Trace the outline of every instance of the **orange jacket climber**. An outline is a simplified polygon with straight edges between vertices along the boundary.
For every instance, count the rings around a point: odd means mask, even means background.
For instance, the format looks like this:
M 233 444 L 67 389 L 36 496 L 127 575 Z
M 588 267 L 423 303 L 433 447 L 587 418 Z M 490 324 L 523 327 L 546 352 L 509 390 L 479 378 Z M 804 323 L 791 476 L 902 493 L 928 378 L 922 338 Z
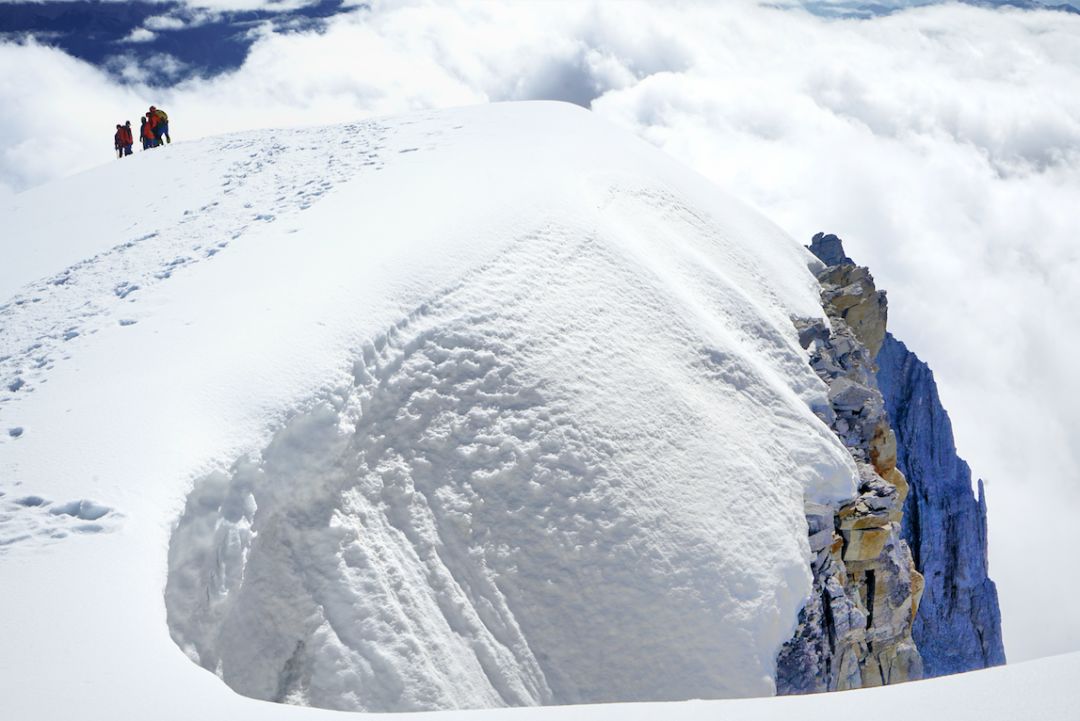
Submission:
M 154 143 L 154 139 L 153 126 L 150 118 L 143 118 L 143 122 L 141 128 L 141 135 L 144 148 L 153 147 Z
M 162 145 L 164 139 L 164 143 L 170 143 L 171 139 L 169 136 L 169 119 L 166 112 L 153 106 L 150 106 L 147 118 L 151 122 L 155 140 L 157 145 Z

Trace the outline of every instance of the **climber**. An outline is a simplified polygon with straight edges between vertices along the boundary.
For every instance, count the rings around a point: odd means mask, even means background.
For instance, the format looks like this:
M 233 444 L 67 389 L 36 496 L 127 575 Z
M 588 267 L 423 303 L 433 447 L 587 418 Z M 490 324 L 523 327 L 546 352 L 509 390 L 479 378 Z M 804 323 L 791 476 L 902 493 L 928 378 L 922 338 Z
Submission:
M 116 151 L 119 159 L 123 157 L 123 130 L 121 124 L 116 124 L 116 131 L 114 135 L 114 148 Z
M 128 156 L 132 154 L 133 138 L 131 123 L 128 119 L 121 130 L 122 135 L 123 153 L 124 156 Z
M 152 125 L 148 117 L 144 116 L 141 119 L 140 137 L 143 149 L 144 150 L 154 147 L 154 138 Z
M 155 108 L 155 106 L 150 106 L 148 115 L 148 119 L 152 124 L 156 145 L 162 145 L 162 137 L 166 143 L 171 143 L 171 138 L 169 137 L 168 116 L 163 110 Z
M 149 134 L 149 144 L 151 148 L 155 147 L 159 144 L 156 135 L 155 129 L 158 122 L 157 117 L 153 109 L 146 114 L 147 127 Z

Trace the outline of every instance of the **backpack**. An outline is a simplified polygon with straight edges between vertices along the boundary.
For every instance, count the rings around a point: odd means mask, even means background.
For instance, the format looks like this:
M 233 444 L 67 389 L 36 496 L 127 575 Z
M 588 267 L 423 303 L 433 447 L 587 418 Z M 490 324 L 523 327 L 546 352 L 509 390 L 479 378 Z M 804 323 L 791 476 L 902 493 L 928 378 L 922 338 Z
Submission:
M 160 109 L 156 109 L 155 113 L 159 120 L 159 122 L 166 123 L 168 122 L 168 116 L 165 111 Z

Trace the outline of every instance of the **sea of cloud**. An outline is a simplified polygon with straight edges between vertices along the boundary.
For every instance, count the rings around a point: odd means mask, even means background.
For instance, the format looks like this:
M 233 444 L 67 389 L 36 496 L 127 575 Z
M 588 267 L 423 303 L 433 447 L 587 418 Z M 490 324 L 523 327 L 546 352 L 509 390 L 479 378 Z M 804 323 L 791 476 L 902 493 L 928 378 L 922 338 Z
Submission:
M 987 482 L 991 535 L 991 571 L 1001 590 L 1008 654 L 1014 660 L 1080 648 L 1080 616 L 1070 609 L 1080 592 L 1080 567 L 1072 557 L 1074 512 L 1080 500 L 1080 234 L 1080 16 L 938 4 L 867 20 L 827 20 L 803 11 L 735 1 L 726 3 L 577 2 L 536 4 L 381 2 L 336 16 L 322 32 L 279 33 L 262 27 L 243 68 L 211 79 L 191 78 L 152 92 L 138 83 L 139 68 L 98 69 L 39 43 L 0 43 L 0 203 L 4 195 L 111 160 L 113 127 L 155 102 L 170 112 L 172 136 L 178 140 L 257 127 L 322 124 L 427 108 L 516 99 L 561 99 L 590 107 L 598 114 L 641 135 L 763 211 L 799 239 L 824 229 L 845 237 L 850 255 L 870 267 L 891 298 L 890 327 L 934 368 L 964 456 Z M 149 196 L 117 199 L 118 213 L 128 203 L 153 202 Z

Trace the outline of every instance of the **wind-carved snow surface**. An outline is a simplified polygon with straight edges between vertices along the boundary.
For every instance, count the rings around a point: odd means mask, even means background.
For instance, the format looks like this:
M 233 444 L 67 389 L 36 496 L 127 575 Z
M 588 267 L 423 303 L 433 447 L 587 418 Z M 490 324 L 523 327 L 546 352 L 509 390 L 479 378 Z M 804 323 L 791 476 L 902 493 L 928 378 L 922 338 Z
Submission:
M 23 534 L 0 555 L 0 573 L 22 592 L 0 595 L 0 619 L 27 618 L 55 606 L 55 633 L 41 637 L 31 624 L 3 622 L 2 659 L 85 683 L 78 709 L 91 718 L 158 715 L 167 678 L 170 718 L 267 714 L 182 657 L 176 647 L 245 696 L 341 709 L 400 710 L 766 695 L 772 693 L 776 652 L 792 632 L 810 584 L 803 500 L 830 502 L 852 495 L 855 473 L 849 455 L 811 411 L 827 397 L 797 341 L 791 316 L 821 316 L 812 257 L 772 224 L 643 143 L 568 105 L 530 103 L 487 106 L 334 128 L 180 145 L 66 181 L 94 201 L 100 175 L 167 173 L 171 198 L 164 207 L 135 210 L 124 222 L 85 209 L 87 236 L 70 237 L 50 225 L 5 281 L 58 310 L 52 315 L 10 305 L 9 370 L 28 384 L 8 394 L 0 412 L 21 434 L 0 439 L 0 494 L 91 499 L 114 530 L 51 543 Z M 256 182 L 213 203 L 234 168 L 272 138 L 279 143 Z M 229 245 L 158 278 L 151 272 L 186 243 L 206 249 L 231 232 Z M 23 194 L 11 214 L 15 227 L 33 227 L 48 197 Z M 26 681 L 7 694 L 14 712 L 42 706 L 41 683 Z M 22 350 L 39 341 L 66 354 L 32 370 Z M 81 334 L 62 341 L 63 309 L 89 308 Z M 141 260 L 115 249 L 128 230 L 147 236 Z M 89 274 L 59 285 L 41 282 L 66 268 Z M 333 188 L 293 201 L 290 194 L 326 179 Z M 116 283 L 131 278 L 141 290 L 118 300 Z M 73 709 L 58 696 L 49 713 Z
M 608 187 L 601 202 L 604 223 L 598 228 L 552 226 L 517 239 L 501 256 L 366 344 L 350 385 L 286 424 L 262 453 L 198 481 L 172 540 L 166 597 L 173 637 L 194 658 L 243 694 L 290 703 L 377 711 L 771 694 L 775 649 L 787 638 L 805 590 L 807 571 L 801 539 L 803 494 L 834 496 L 849 489 L 850 469 L 818 427 L 806 402 L 820 391 L 801 354 L 792 347 L 787 316 L 760 308 L 770 279 L 748 290 L 727 274 L 755 273 L 750 257 L 708 250 L 721 241 L 717 226 L 668 192 Z

